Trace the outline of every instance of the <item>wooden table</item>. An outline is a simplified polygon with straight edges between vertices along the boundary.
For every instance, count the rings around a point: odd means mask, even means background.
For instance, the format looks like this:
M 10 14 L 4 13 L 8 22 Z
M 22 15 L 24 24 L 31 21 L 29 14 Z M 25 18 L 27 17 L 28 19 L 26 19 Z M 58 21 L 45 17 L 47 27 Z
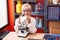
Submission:
M 35 39 L 40 40 L 42 39 L 45 40 L 43 39 L 44 35 L 45 34 L 41 33 L 29 34 L 26 38 L 18 37 L 16 32 L 11 32 L 7 34 L 2 40 L 26 40 Z

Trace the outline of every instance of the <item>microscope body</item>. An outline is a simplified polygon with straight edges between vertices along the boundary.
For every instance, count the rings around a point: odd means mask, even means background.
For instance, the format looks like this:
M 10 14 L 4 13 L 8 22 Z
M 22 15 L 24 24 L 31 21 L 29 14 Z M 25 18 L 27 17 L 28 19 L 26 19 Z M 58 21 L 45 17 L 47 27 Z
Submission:
M 21 32 L 21 33 L 25 33 L 28 32 L 29 27 L 28 29 L 27 24 L 25 21 L 19 26 L 18 25 L 18 30 L 22 31 Z
M 20 20 L 21 23 L 20 24 L 18 27 L 18 36 L 21 36 L 26 37 L 29 32 L 29 28 L 27 26 L 26 17 L 21 17 Z

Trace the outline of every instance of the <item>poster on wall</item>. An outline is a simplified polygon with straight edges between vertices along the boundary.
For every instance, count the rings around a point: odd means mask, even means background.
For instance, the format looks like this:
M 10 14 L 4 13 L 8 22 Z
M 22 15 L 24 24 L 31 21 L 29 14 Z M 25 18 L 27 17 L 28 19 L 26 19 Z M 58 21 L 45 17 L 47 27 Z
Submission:
M 36 4 L 35 8 L 36 10 L 35 11 L 36 15 L 43 15 L 44 13 L 44 0 L 36 0 Z
M 8 24 L 7 12 L 7 0 L 0 0 L 0 29 L 6 25 Z

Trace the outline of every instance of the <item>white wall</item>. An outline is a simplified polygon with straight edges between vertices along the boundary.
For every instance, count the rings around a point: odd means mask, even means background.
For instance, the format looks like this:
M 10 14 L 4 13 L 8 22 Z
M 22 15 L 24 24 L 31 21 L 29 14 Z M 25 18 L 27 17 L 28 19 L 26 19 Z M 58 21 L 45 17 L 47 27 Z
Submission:
M 7 14 L 7 0 L 0 0 L 0 29 L 6 25 L 7 23 L 8 25 L 8 22 L 7 17 L 8 19 Z

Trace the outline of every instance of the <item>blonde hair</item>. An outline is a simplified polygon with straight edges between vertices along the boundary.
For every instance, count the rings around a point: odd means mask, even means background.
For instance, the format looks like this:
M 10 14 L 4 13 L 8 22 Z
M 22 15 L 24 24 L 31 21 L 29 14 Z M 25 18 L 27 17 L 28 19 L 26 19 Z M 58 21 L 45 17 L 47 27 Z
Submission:
M 32 8 L 30 4 L 26 3 L 22 5 L 22 10 L 26 9 L 30 9 L 31 11 Z

